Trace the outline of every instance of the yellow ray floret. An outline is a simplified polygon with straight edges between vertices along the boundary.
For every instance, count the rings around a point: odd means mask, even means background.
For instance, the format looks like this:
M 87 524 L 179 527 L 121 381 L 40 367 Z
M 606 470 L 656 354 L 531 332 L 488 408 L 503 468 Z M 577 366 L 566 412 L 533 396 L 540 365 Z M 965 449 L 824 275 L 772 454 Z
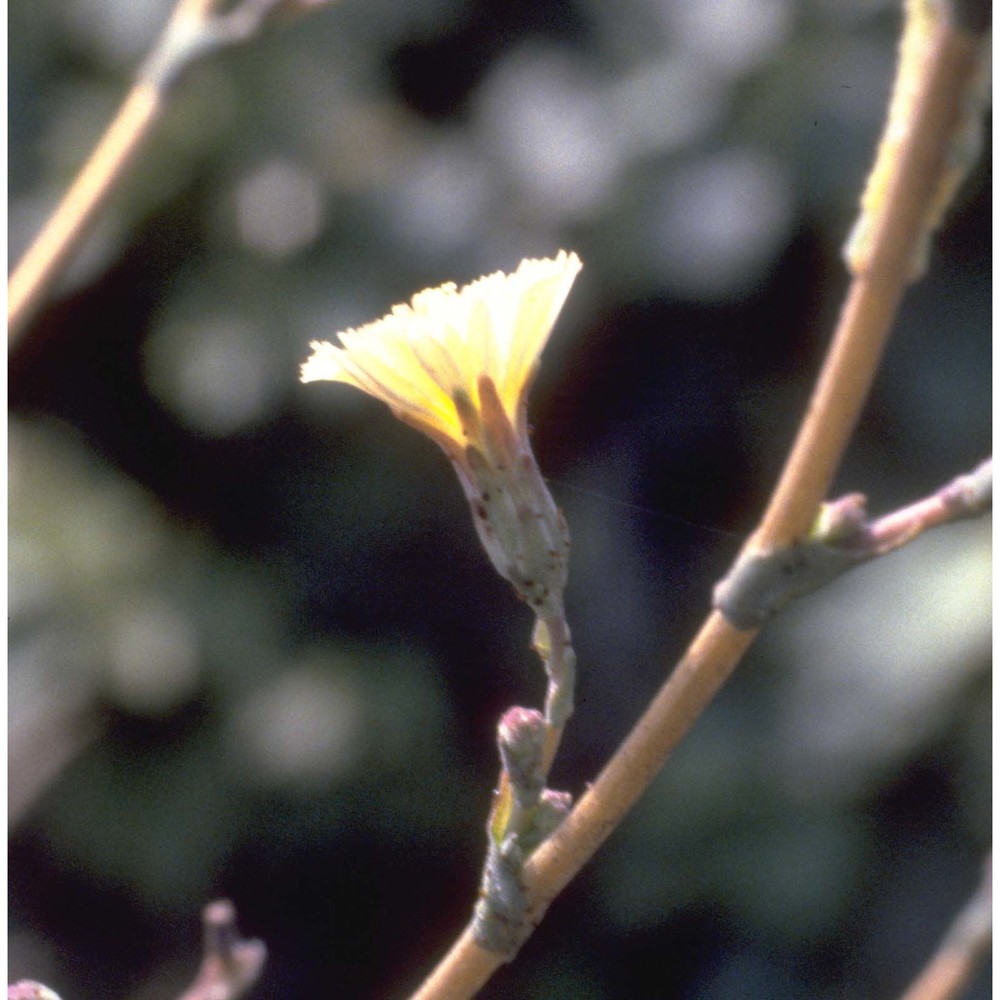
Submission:
M 337 334 L 340 343 L 312 342 L 313 355 L 302 365 L 301 381 L 332 380 L 356 386 L 388 404 L 398 417 L 418 427 L 443 444 L 463 445 L 463 425 L 456 407 L 456 399 L 481 411 L 480 384 L 484 376 L 492 382 L 512 428 L 523 426 L 524 394 L 552 328 L 581 265 L 577 254 L 562 251 L 553 259 L 525 259 L 513 274 L 493 273 L 459 289 L 453 282 L 415 294 L 410 304 L 395 305 L 389 314 L 373 323 Z

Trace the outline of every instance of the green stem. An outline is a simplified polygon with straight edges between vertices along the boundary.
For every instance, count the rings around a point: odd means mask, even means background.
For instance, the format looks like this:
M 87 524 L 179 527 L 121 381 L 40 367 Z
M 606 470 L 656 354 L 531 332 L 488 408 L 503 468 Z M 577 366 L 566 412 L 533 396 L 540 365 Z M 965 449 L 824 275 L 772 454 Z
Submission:
M 533 637 L 534 647 L 543 661 L 548 681 L 545 705 L 545 715 L 548 726 L 543 757 L 543 773 L 547 775 L 555 757 L 566 723 L 572 714 L 574 706 L 576 656 L 572 644 L 570 632 L 564 613 L 561 608 L 557 614 L 538 618 Z

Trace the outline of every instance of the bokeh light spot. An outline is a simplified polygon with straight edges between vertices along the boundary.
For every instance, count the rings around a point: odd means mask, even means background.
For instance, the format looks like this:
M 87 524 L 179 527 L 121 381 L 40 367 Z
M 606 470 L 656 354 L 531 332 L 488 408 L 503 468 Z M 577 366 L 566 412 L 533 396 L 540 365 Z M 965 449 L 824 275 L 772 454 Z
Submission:
M 235 317 L 220 318 L 167 324 L 153 333 L 146 345 L 146 376 L 152 392 L 189 427 L 215 437 L 226 437 L 262 421 L 270 411 L 280 388 L 275 372 L 273 353 L 262 332 Z
M 240 237 L 247 246 L 268 257 L 282 258 L 315 242 L 322 228 L 323 201 L 321 188 L 315 176 L 290 162 L 276 160 L 259 167 L 240 183 L 236 192 L 236 209 Z

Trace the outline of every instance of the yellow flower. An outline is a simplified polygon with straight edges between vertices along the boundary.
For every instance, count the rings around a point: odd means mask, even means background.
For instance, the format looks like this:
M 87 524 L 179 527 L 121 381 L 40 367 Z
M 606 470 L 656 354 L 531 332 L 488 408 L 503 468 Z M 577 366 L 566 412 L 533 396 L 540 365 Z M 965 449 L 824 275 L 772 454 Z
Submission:
M 561 251 L 555 259 L 524 259 L 513 274 L 497 272 L 458 289 L 453 282 L 422 291 L 378 321 L 337 335 L 340 343 L 312 342 L 313 355 L 302 365 L 301 381 L 332 380 L 354 385 L 386 403 L 398 417 L 435 439 L 454 460 L 461 462 L 467 444 L 485 453 L 502 442 L 490 440 L 489 425 L 495 425 L 498 405 L 510 430 L 526 438 L 526 398 L 540 355 L 581 264 L 576 254 Z
M 539 357 L 581 265 L 576 254 L 562 251 L 554 259 L 524 260 L 513 274 L 495 273 L 458 289 L 453 283 L 422 291 L 378 321 L 338 335 L 340 343 L 312 342 L 313 353 L 302 367 L 302 381 L 333 380 L 355 386 L 388 404 L 396 416 L 433 438 L 452 460 L 470 505 L 478 535 L 496 569 L 543 620 L 561 620 L 569 550 L 569 531 L 541 476 L 529 445 L 526 413 L 527 393 L 537 369 Z M 559 707 L 560 719 L 569 711 Z

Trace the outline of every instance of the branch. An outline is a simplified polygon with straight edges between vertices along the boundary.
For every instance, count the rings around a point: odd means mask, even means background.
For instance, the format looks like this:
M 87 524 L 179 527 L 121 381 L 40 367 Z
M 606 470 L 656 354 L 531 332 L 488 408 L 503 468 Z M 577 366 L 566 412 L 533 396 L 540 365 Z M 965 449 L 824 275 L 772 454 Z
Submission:
M 865 496 L 853 493 L 824 505 L 807 539 L 781 549 L 743 553 L 726 576 L 713 590 L 713 606 L 739 629 L 758 628 L 794 600 L 816 590 L 859 565 L 895 550 L 930 529 L 956 520 L 978 516 L 991 508 L 992 496 L 992 459 L 982 462 L 973 472 L 958 477 L 930 496 L 873 521 L 867 519 Z
M 885 554 L 906 543 L 925 531 L 952 521 L 977 516 L 990 508 L 992 500 L 992 459 L 983 462 L 969 474 L 958 477 L 927 498 L 880 518 L 866 528 L 868 543 L 877 555 Z
M 796 542 L 806 535 L 828 490 L 869 391 L 905 288 L 913 276 L 913 253 L 923 240 L 940 196 L 942 179 L 953 174 L 950 161 L 955 133 L 967 127 L 970 88 L 983 72 L 984 46 L 979 37 L 956 30 L 943 19 L 934 23 L 918 57 L 919 80 L 909 82 L 912 89 L 903 141 L 891 145 L 893 173 L 884 183 L 884 193 L 878 204 L 865 208 L 873 217 L 864 256 L 853 257 L 854 277 L 841 313 L 828 357 L 787 463 L 760 525 L 746 548 L 770 550 Z M 886 133 L 901 131 L 891 119 Z
M 179 0 L 160 38 L 138 72 L 136 81 L 119 111 L 69 189 L 8 280 L 8 346 L 13 344 L 100 214 L 117 185 L 138 156 L 168 104 L 171 90 L 192 64 L 205 55 L 252 38 L 276 10 L 282 0 L 243 0 L 226 14 L 214 14 L 220 0 Z M 300 0 L 298 7 L 319 5 Z
M 955 1000 L 967 985 L 980 964 L 990 950 L 992 926 L 992 860 L 990 856 L 984 865 L 982 881 L 973 895 L 956 917 L 936 952 L 900 1000 Z
M 979 39 L 942 21 L 935 24 L 922 58 L 906 136 L 893 151 L 893 170 L 868 244 L 865 271 L 854 276 L 829 352 L 800 431 L 761 524 L 743 551 L 780 549 L 805 538 L 827 493 L 868 393 L 912 267 L 912 250 L 926 229 L 929 211 L 935 204 L 955 129 L 966 119 L 969 86 L 982 70 L 983 47 Z M 756 629 L 737 629 L 717 612 L 712 613 L 640 721 L 565 821 L 525 864 L 524 878 L 531 924 L 536 926 L 550 904 L 622 820 L 738 664 L 756 636 Z M 505 958 L 478 948 L 468 927 L 413 997 L 417 1000 L 463 1000 L 484 985 Z
M 237 1000 L 256 982 L 262 972 L 267 953 L 265 945 L 257 939 L 244 940 L 239 937 L 235 909 L 229 901 L 219 900 L 207 905 L 203 912 L 204 934 L 204 954 L 201 966 L 192 986 L 178 1000 Z

